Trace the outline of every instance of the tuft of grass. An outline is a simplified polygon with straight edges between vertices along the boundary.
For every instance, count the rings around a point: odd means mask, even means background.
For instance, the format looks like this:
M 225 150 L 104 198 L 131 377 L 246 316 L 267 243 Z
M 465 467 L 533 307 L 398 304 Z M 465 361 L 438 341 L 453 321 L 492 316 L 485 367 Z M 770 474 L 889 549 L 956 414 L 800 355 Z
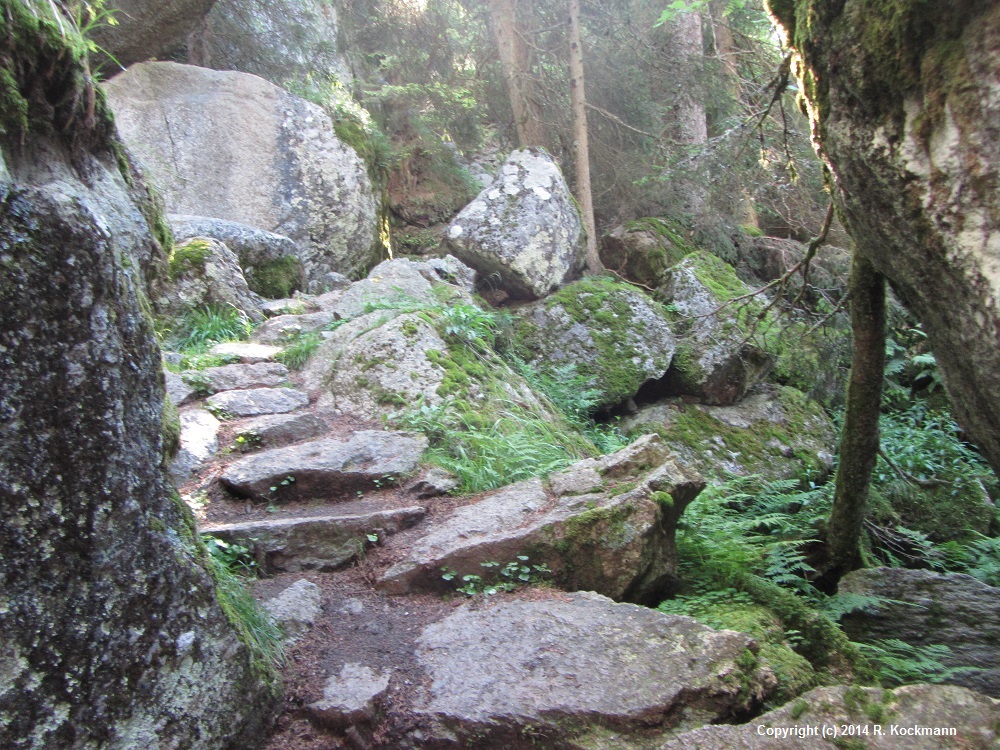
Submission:
M 484 422 L 479 415 L 453 408 L 453 400 L 449 399 L 437 406 L 420 405 L 397 416 L 395 420 L 400 426 L 426 433 L 431 443 L 426 459 L 454 474 L 461 480 L 457 491 L 468 493 L 480 492 L 556 471 L 584 457 L 589 453 L 586 439 L 572 434 L 549 420 L 532 415 L 512 402 L 507 402 L 492 421 Z
M 321 334 L 314 332 L 297 332 L 291 338 L 290 342 L 285 345 L 283 350 L 276 357 L 277 361 L 294 371 L 301 370 L 315 351 L 323 341 Z
M 233 341 L 245 340 L 253 330 L 253 325 L 245 313 L 234 307 L 206 306 L 188 311 L 177 320 L 173 328 L 167 332 L 165 337 L 175 349 L 183 354 L 200 354 L 215 344 Z

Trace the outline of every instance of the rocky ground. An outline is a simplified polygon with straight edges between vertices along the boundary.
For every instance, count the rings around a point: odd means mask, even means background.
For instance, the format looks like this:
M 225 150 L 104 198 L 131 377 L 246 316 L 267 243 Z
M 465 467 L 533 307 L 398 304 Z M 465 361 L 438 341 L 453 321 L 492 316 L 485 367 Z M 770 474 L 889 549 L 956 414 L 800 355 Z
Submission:
M 222 345 L 238 363 L 168 378 L 174 400 L 181 404 L 182 446 L 173 468 L 182 494 L 195 508 L 205 533 L 250 547 L 264 576 L 253 593 L 281 622 L 290 638 L 282 671 L 287 695 L 283 712 L 266 746 L 270 750 L 331 750 L 335 748 L 588 748 L 735 747 L 806 747 L 759 740 L 754 728 L 706 729 L 707 724 L 742 722 L 760 714 L 777 683 L 752 637 L 620 601 L 652 601 L 668 587 L 675 568 L 672 525 L 705 482 L 680 466 L 657 436 L 644 437 L 615 455 L 585 460 L 563 471 L 475 496 L 452 497 L 453 478 L 420 464 L 425 438 L 388 430 L 380 421 L 337 409 L 306 377 L 273 361 L 281 347 L 253 343 Z M 840 689 L 804 696 L 791 712 L 814 709 L 831 721 L 863 718 L 868 703 L 897 706 L 903 716 L 929 709 L 966 715 L 976 730 L 963 746 L 988 748 L 998 704 L 959 688 L 927 688 L 894 704 L 892 694 L 847 700 Z M 486 574 L 480 564 L 518 561 L 548 566 L 542 584 L 471 597 L 456 591 L 461 574 Z M 282 341 L 276 330 L 328 322 L 322 310 L 275 317 L 255 332 L 255 340 Z M 326 296 L 321 305 L 337 305 L 337 293 Z M 459 577 L 444 581 L 445 567 Z

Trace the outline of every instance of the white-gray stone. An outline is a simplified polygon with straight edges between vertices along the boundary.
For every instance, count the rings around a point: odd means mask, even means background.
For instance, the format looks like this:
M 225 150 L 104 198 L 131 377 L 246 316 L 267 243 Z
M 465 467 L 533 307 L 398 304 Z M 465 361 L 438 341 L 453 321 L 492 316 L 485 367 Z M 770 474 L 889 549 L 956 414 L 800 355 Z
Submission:
M 207 405 L 217 413 L 230 417 L 249 417 L 268 414 L 286 413 L 307 406 L 309 402 L 307 394 L 291 388 L 259 388 L 250 390 L 227 391 L 213 395 L 206 400 Z
M 274 387 L 286 382 L 289 376 L 289 370 L 282 364 L 271 361 L 252 364 L 235 364 L 209 368 L 185 374 L 189 382 L 198 382 L 214 392 L 263 387 Z
M 497 178 L 452 221 L 446 236 L 446 244 L 461 261 L 476 269 L 481 279 L 493 279 L 514 297 L 538 299 L 580 275 L 584 265 L 584 234 L 580 216 L 559 168 L 545 150 L 533 148 L 513 152 L 503 165 Z
M 192 247 L 196 248 L 195 255 L 204 259 L 182 265 L 179 270 L 164 287 L 164 294 L 156 301 L 160 310 L 170 315 L 179 315 L 189 310 L 206 307 L 235 308 L 255 322 L 263 321 L 263 315 L 260 310 L 262 300 L 249 289 L 236 255 L 224 244 L 215 239 L 199 237 L 191 239 L 174 249 L 173 253 L 184 253 Z
M 211 348 L 210 352 L 217 355 L 237 358 L 240 363 L 250 364 L 273 361 L 282 350 L 280 347 L 242 342 L 229 342 L 215 345 Z
M 272 598 L 264 602 L 263 606 L 283 627 L 287 635 L 294 638 L 303 634 L 310 628 L 322 612 L 320 587 L 311 581 L 302 578 Z
M 756 652 L 756 645 L 749 635 L 725 630 L 717 632 L 691 618 L 663 614 L 644 607 L 619 603 L 590 592 L 545 597 L 538 600 L 465 605 L 443 620 L 426 626 L 418 642 L 417 657 L 431 684 L 414 711 L 432 722 L 431 737 L 459 747 L 515 747 L 526 734 L 545 737 L 546 747 L 601 748 L 640 747 L 629 743 L 630 735 L 648 740 L 655 732 L 722 721 L 759 704 L 775 686 L 773 674 L 747 663 L 746 654 Z
M 219 420 L 209 412 L 202 409 L 190 409 L 180 413 L 180 447 L 170 467 L 170 473 L 175 483 L 179 485 L 186 481 L 217 453 L 218 447 Z
M 274 448 L 321 436 L 329 430 L 329 425 L 320 417 L 310 412 L 286 414 L 265 415 L 240 422 L 235 438 L 244 437 L 243 445 L 247 448 L 257 447 Z
M 377 702 L 387 691 L 390 677 L 390 673 L 376 672 L 366 666 L 354 663 L 348 663 L 342 669 L 339 675 L 329 679 L 325 685 L 323 699 L 309 706 L 309 711 L 321 724 L 333 728 L 343 728 L 373 719 Z

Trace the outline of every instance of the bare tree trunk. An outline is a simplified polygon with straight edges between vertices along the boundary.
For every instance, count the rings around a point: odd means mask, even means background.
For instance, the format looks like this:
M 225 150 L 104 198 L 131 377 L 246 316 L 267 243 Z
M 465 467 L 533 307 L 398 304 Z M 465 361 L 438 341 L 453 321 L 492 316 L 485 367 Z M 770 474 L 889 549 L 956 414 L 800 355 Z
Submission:
M 871 474 L 876 463 L 879 447 L 879 423 L 885 356 L 885 279 L 863 255 L 854 252 L 850 279 L 851 313 L 854 346 L 851 372 L 847 390 L 845 417 L 840 444 L 834 499 L 827 536 L 827 555 L 823 572 L 825 579 L 834 580 L 857 566 L 859 545 L 867 503 Z
M 491 21 L 505 83 L 513 114 L 519 147 L 544 145 L 545 134 L 540 105 L 534 94 L 534 86 L 530 76 L 530 62 L 528 49 L 517 27 L 517 0 L 490 0 Z
M 590 173 L 590 162 L 583 61 L 580 27 L 580 0 L 569 0 L 569 15 L 568 22 L 570 86 L 572 103 L 574 144 L 577 184 L 577 196 L 587 237 L 586 264 L 588 273 L 595 274 L 601 272 L 603 268 L 598 252 Z

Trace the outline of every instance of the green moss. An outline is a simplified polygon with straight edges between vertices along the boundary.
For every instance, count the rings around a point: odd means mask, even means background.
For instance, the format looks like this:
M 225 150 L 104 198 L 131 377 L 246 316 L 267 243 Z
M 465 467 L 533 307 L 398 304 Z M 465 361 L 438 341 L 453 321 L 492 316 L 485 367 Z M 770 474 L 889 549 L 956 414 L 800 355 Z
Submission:
M 611 406 L 633 396 L 647 379 L 646 372 L 622 343 L 642 333 L 642 324 L 635 320 L 632 300 L 643 293 L 632 286 L 606 276 L 591 276 L 566 286 L 545 299 L 547 309 L 561 308 L 571 320 L 587 327 L 596 351 L 593 363 L 577 362 L 578 375 L 594 378 L 596 387 L 600 392 L 597 406 Z M 520 320 L 514 332 L 530 352 L 540 350 L 542 346 L 538 339 L 541 334 L 528 320 Z M 657 309 L 656 303 L 649 299 L 649 307 Z M 663 362 L 665 370 L 669 362 Z
M 297 291 L 303 288 L 305 283 L 305 274 L 301 261 L 293 256 L 284 256 L 271 262 L 253 267 L 252 273 L 248 274 L 247 281 L 249 288 L 254 292 L 268 299 L 282 299 L 290 297 Z
M 556 542 L 556 548 L 562 552 L 571 551 L 578 554 L 581 547 L 592 545 L 614 550 L 624 547 L 634 537 L 634 529 L 631 522 L 635 509 L 629 502 L 617 506 L 595 508 L 568 519 L 564 525 L 561 539 Z
M 633 437 L 651 431 L 658 433 L 668 445 L 672 445 L 691 460 L 706 476 L 722 478 L 717 459 L 705 450 L 706 446 L 720 445 L 721 453 L 740 464 L 747 473 L 771 478 L 786 477 L 791 466 L 798 478 L 806 481 L 818 479 L 827 470 L 827 466 L 814 451 L 802 446 L 817 429 L 828 421 L 820 406 L 795 389 L 787 387 L 777 387 L 776 399 L 786 420 L 782 423 L 764 419 L 756 420 L 747 428 L 735 427 L 719 420 L 696 405 L 679 403 L 668 424 L 646 423 L 635 426 L 628 433 Z
M 797 700 L 790 709 L 790 715 L 793 720 L 798 720 L 810 707 L 808 702 L 804 700 Z
M 751 291 L 738 277 L 733 267 L 716 256 L 706 251 L 697 251 L 685 257 L 683 263 L 690 268 L 696 278 L 713 296 L 719 303 L 728 301 L 736 297 L 744 295 Z M 755 303 L 759 309 L 761 304 Z
M 191 272 L 202 272 L 212 253 L 211 244 L 206 239 L 195 238 L 175 247 L 169 255 L 169 276 L 171 280 L 175 280 L 181 276 Z

